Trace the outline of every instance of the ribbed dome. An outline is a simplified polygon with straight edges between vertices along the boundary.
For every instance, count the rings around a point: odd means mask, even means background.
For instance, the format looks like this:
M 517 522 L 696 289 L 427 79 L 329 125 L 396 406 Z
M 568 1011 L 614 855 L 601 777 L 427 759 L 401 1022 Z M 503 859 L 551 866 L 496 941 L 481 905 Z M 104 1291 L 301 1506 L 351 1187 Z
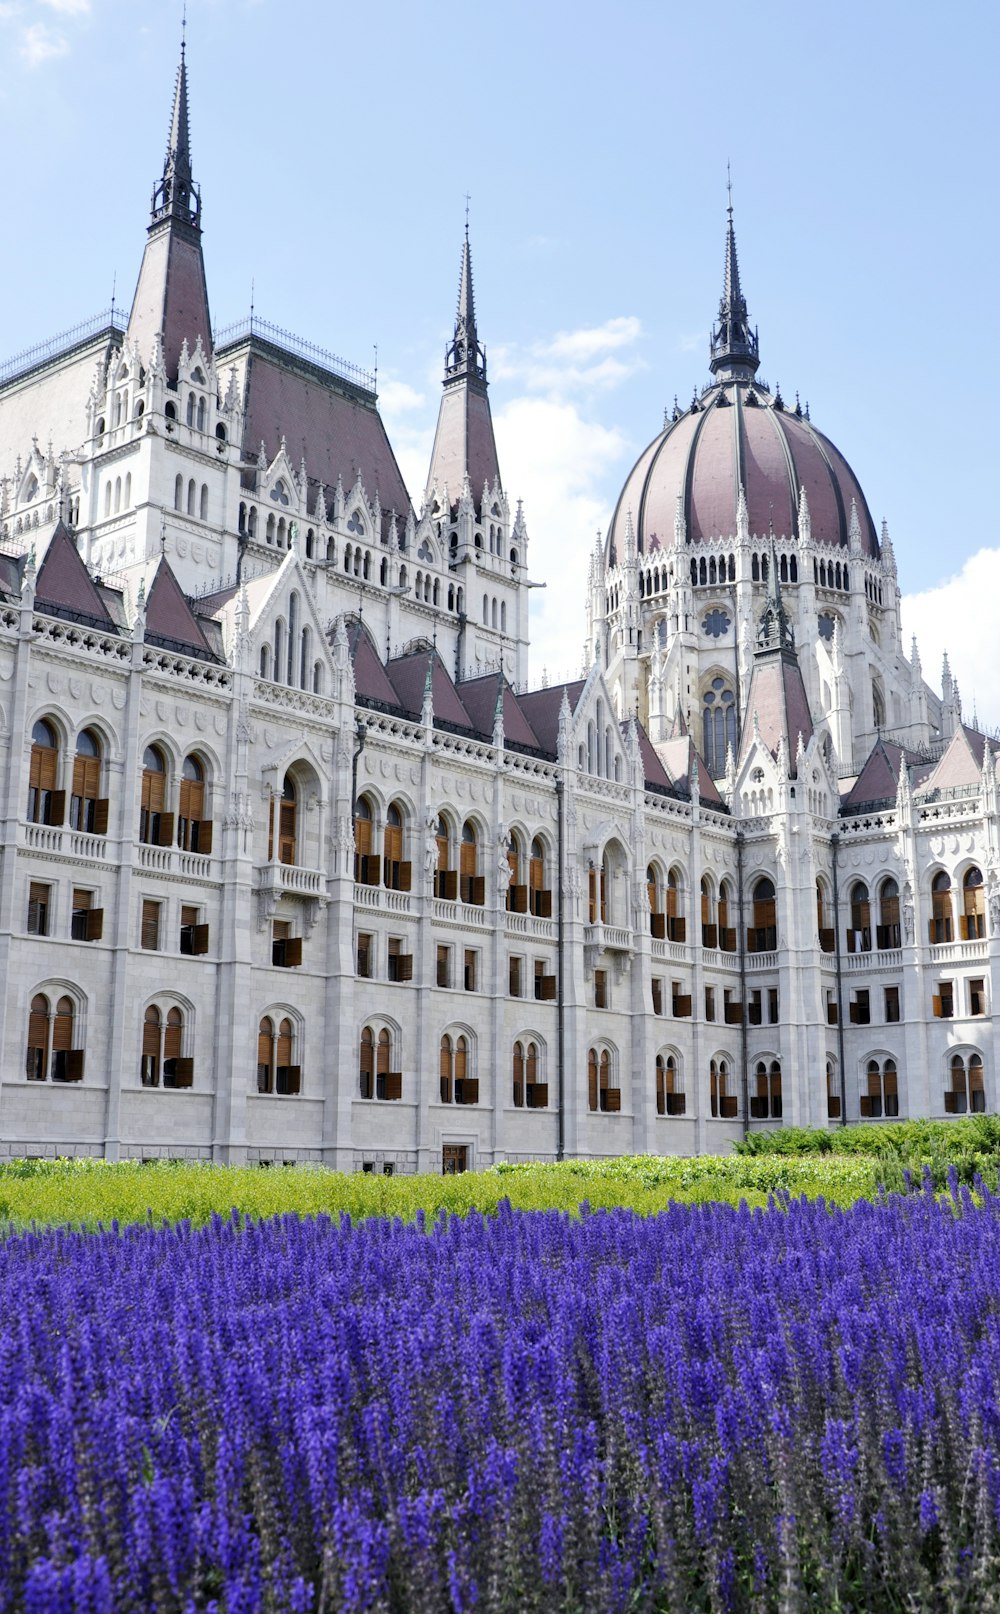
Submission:
M 625 521 L 631 511 L 639 553 L 672 546 L 680 495 L 688 543 L 736 534 L 739 487 L 744 488 L 751 536 L 798 537 L 799 488 L 806 488 L 813 542 L 847 547 L 853 501 L 856 507 L 863 551 L 874 557 L 879 553 L 877 535 L 865 497 L 849 465 L 833 444 L 803 414 L 786 410 L 757 382 L 733 379 L 711 387 L 691 410 L 669 424 L 641 455 L 624 485 L 607 537 L 607 563 L 614 564 L 623 556 Z

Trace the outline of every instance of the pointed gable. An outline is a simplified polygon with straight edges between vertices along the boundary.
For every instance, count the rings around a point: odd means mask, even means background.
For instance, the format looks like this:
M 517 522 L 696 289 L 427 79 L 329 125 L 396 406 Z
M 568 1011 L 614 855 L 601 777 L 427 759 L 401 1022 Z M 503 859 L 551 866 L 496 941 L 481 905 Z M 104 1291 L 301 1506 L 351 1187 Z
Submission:
M 690 736 L 685 735 L 660 743 L 655 747 L 655 751 L 670 781 L 672 793 L 690 800 L 690 786 L 692 759 L 697 771 L 698 793 L 701 803 L 716 810 L 727 811 L 726 806 Z
M 906 764 L 906 754 L 900 745 L 884 740 L 880 735 L 852 787 L 842 798 L 842 807 L 852 808 L 880 801 L 893 799 L 897 794 L 900 771 Z
M 988 741 L 985 735 L 963 725 L 959 725 L 936 765 L 923 780 L 921 788 L 927 790 L 949 790 L 965 786 L 979 786 L 983 760 Z
M 575 713 L 587 681 L 581 679 L 569 683 L 556 685 L 519 695 L 518 704 L 537 737 L 542 749 L 553 758 L 557 755 L 558 745 L 559 719 L 564 691 L 571 713 Z
M 473 722 L 478 733 L 485 738 L 492 738 L 496 709 L 498 678 L 502 684 L 502 706 L 505 743 L 518 747 L 523 746 L 535 751 L 543 750 L 540 742 L 519 703 L 519 698 L 502 674 L 490 674 L 473 680 L 463 680 L 459 688 L 461 699 Z
M 165 556 L 160 559 L 146 598 L 145 631 L 146 642 L 203 659 L 219 660 L 168 563 Z
M 756 653 L 745 712 L 738 762 L 744 761 L 754 740 L 754 719 L 762 741 L 774 757 L 783 739 L 790 763 L 797 754 L 799 734 L 807 745 L 813 734 L 813 726 L 801 670 L 794 652 L 782 649 Z
M 37 574 L 35 593 L 36 608 L 42 613 L 66 617 L 91 624 L 111 632 L 119 633 L 119 626 L 110 612 L 101 591 L 90 575 L 68 528 L 60 520 L 53 533 Z
M 459 729 L 473 731 L 475 726 L 458 693 L 456 687 L 436 650 L 431 650 L 395 658 L 388 663 L 386 671 L 397 694 L 398 703 L 408 715 L 418 719 L 422 709 L 428 665 L 432 666 L 431 679 L 434 720 Z
M 401 710 L 399 697 L 385 670 L 369 633 L 360 621 L 356 618 L 347 624 L 348 644 L 353 666 L 356 696 L 362 703 L 372 703 L 376 706 Z

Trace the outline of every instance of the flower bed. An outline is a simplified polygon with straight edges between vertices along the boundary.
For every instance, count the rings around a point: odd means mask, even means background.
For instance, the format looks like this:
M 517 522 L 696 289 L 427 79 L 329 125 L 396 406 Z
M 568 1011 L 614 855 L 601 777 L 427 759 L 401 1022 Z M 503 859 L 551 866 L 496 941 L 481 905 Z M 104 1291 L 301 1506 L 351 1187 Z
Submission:
M 680 1206 L 645 1220 L 623 1209 L 582 1215 L 512 1212 L 417 1223 L 217 1219 L 205 1228 L 25 1232 L 0 1246 L 0 1609 L 31 1614 L 293 1610 L 414 1614 L 616 1614 L 628 1611 L 988 1611 L 999 1606 L 1000 1199 L 922 1193 L 842 1209 L 788 1200 L 770 1211 Z

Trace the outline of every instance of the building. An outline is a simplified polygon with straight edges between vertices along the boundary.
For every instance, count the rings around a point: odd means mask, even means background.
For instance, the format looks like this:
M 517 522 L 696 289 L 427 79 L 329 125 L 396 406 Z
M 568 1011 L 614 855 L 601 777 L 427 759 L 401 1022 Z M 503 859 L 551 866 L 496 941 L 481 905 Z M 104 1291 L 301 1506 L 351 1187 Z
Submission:
M 584 676 L 565 686 L 528 689 L 528 529 L 498 467 L 466 234 L 433 454 L 418 509 L 410 500 L 377 409 L 372 378 L 256 319 L 227 332 L 211 327 L 182 53 L 163 175 L 157 184 L 133 303 L 7 364 L 0 374 L 0 733 L 3 743 L 0 897 L 0 1151 L 324 1163 L 350 1170 L 462 1169 L 505 1159 L 722 1150 L 745 1128 L 996 1108 L 992 1007 L 999 924 L 997 745 L 965 724 L 952 679 L 936 695 L 901 646 L 896 561 L 845 458 L 759 377 L 729 208 L 723 295 L 710 346 L 711 384 L 671 417 L 634 466 L 590 571 Z

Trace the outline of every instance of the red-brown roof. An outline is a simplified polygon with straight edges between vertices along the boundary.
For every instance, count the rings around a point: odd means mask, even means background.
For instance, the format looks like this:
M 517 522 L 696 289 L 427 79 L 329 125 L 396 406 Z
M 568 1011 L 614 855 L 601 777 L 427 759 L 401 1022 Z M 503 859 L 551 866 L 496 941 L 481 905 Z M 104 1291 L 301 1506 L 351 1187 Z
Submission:
M 48 610 L 83 618 L 117 633 L 119 627 L 109 611 L 101 592 L 91 577 L 68 529 L 61 520 L 54 530 L 37 573 L 35 599 L 37 608 L 43 612 Z
M 164 555 L 158 564 L 147 594 L 145 632 L 146 641 L 180 651 L 214 659 L 221 659 L 209 641 L 173 573 Z

